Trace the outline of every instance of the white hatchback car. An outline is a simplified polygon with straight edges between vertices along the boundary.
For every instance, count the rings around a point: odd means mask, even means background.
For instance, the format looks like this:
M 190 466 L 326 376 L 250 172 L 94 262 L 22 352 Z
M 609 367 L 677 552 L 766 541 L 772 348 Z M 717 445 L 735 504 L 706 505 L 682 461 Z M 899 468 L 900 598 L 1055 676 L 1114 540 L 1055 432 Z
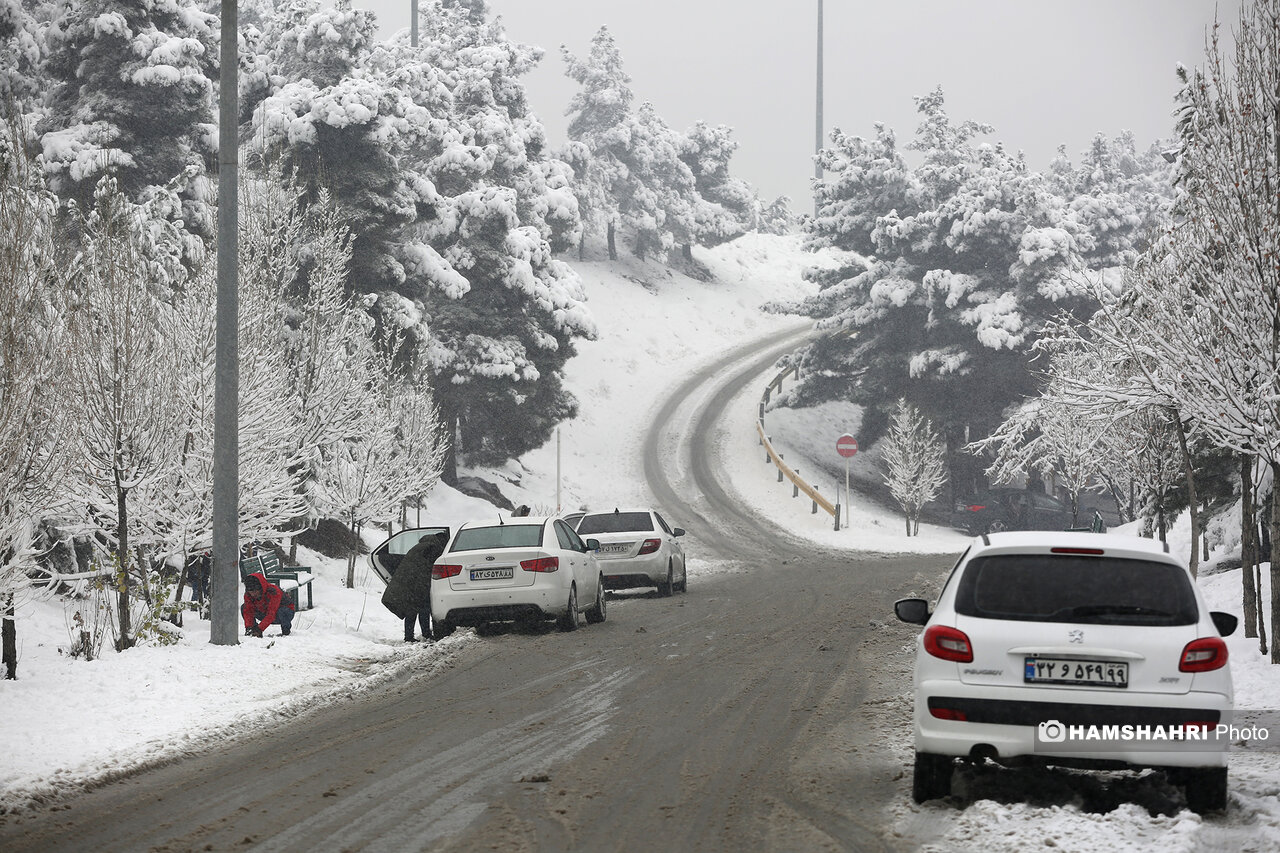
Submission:
M 669 526 L 657 511 L 647 509 L 622 511 L 615 509 L 610 512 L 584 514 L 575 527 L 579 535 L 597 537 L 600 545 L 597 558 L 604 574 L 604 585 L 610 590 L 655 586 L 660 596 L 670 596 L 673 591 L 687 592 L 686 554 L 677 539 L 686 533 L 682 528 Z
M 431 599 L 432 635 L 437 640 L 452 634 L 457 627 L 507 621 L 538 622 L 554 618 L 562 631 L 576 630 L 583 615 L 588 623 L 600 623 L 606 620 L 606 606 L 600 571 L 593 552 L 598 545 L 594 540 L 583 541 L 561 518 L 499 517 L 497 521 L 469 522 L 458 527 L 432 569 Z M 369 561 L 384 580 L 392 574 L 406 551 L 424 535 L 449 528 L 416 528 L 400 532 L 373 550 Z
M 1227 801 L 1226 742 L 1214 733 L 1230 716 L 1233 692 L 1225 637 L 1237 627 L 1234 615 L 1209 611 L 1188 570 L 1157 541 L 1118 535 L 1065 532 L 995 533 L 974 541 L 953 569 L 931 614 L 924 599 L 903 599 L 894 606 L 900 620 L 926 626 L 917 643 L 914 682 L 914 799 L 918 802 L 949 795 L 955 759 L 990 760 L 1003 765 L 1036 764 L 1091 769 L 1161 768 L 1174 783 L 1184 785 L 1188 806 L 1198 812 L 1225 809 Z

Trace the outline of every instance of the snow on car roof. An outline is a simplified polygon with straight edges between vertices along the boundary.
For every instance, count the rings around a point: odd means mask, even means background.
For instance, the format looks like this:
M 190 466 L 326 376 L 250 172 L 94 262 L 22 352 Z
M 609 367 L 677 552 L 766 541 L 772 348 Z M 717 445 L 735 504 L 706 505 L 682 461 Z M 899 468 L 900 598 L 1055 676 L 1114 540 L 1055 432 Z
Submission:
M 1167 546 L 1158 540 L 1120 534 L 1067 531 L 1011 531 L 991 534 L 976 538 L 970 556 L 993 553 L 1046 552 L 1053 548 L 1072 548 L 1099 549 L 1109 556 L 1136 559 L 1156 559 L 1185 567 L 1179 559 L 1170 554 Z

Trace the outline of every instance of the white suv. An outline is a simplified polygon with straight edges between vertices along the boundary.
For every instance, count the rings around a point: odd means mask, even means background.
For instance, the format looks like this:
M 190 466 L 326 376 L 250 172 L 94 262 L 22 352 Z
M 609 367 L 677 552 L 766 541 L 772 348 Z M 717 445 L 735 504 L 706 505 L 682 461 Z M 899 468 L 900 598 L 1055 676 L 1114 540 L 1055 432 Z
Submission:
M 1237 619 L 1229 613 L 1210 613 L 1186 568 L 1157 541 L 1118 535 L 1065 532 L 995 533 L 974 541 L 951 572 L 931 614 L 924 599 L 903 599 L 894 606 L 899 620 L 926 626 L 916 645 L 914 721 L 915 755 L 913 798 L 918 802 L 949 795 L 954 759 L 989 760 L 1008 765 L 1032 763 L 1090 769 L 1160 768 L 1184 787 L 1189 807 L 1200 812 L 1227 808 L 1226 744 L 1215 728 L 1230 719 L 1232 683 L 1223 636 L 1233 633 Z

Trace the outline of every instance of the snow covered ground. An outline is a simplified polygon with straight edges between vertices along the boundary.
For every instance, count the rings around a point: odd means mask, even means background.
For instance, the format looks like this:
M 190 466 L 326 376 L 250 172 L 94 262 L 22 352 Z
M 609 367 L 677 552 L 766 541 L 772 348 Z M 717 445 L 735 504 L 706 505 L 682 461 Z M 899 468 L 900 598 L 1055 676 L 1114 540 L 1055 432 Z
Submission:
M 479 641 L 466 630 L 438 644 L 403 644 L 400 621 L 380 607 L 381 584 L 361 562 L 354 589 L 344 589 L 345 563 L 302 550 L 299 561 L 315 568 L 315 609 L 299 613 L 291 637 L 245 638 L 234 648 L 210 645 L 208 623 L 189 615 L 178 645 L 138 648 L 89 662 L 67 657 L 75 602 L 27 601 L 18 612 L 19 681 L 0 683 L 0 716 L 4 721 L 6 754 L 0 761 L 0 812 L 57 796 L 145 765 L 167 762 L 262 720 L 357 694 L 378 684 L 443 665 L 462 645 Z M 713 282 L 696 281 L 656 265 L 630 261 L 578 263 L 601 334 L 599 341 L 583 343 L 567 369 L 567 386 L 579 397 L 581 413 L 548 444 L 503 469 L 468 472 L 496 481 L 509 500 L 543 510 L 576 508 L 647 500 L 638 449 L 650 415 L 669 388 L 734 346 L 798 324 L 797 318 L 762 313 L 760 304 L 803 296 L 812 286 L 799 277 L 811 258 L 800 251 L 798 238 L 750 236 L 697 257 L 715 273 Z M 1187 812 L 1153 818 L 1140 806 L 1126 805 L 1105 814 L 1090 814 L 1073 804 L 1040 806 L 980 800 L 962 812 L 939 804 L 913 805 L 906 788 L 889 821 L 910 838 L 914 827 L 927 822 L 937 850 L 1023 850 L 1032 845 L 1079 851 L 1142 850 L 1158 844 L 1171 850 L 1280 848 L 1280 752 L 1240 752 L 1232 758 L 1232 815 L 1208 822 Z M 827 546 L 879 552 L 958 553 L 966 539 L 955 531 L 922 524 L 919 537 L 906 538 L 899 513 L 855 494 L 848 528 L 836 532 L 825 513 L 812 514 L 807 498 L 793 498 L 757 445 L 753 418 L 770 370 L 734 401 L 732 423 L 723 438 L 731 481 L 745 502 L 792 530 Z M 790 465 L 811 472 L 823 493 L 834 494 L 835 479 L 815 472 L 835 467 L 834 438 L 858 428 L 855 407 L 833 404 L 808 411 L 775 410 L 765 414 L 768 430 Z M 1229 639 L 1240 708 L 1280 709 L 1280 669 L 1266 665 L 1253 640 Z M 489 504 L 440 485 L 423 506 L 423 522 L 451 524 L 495 512 Z M 1239 570 L 1205 576 L 1202 583 L 1213 607 L 1239 613 Z M 909 692 L 899 701 L 896 750 L 909 751 Z M 876 478 L 873 451 L 854 457 L 855 480 Z M 718 569 L 694 552 L 689 569 L 695 577 Z M 1174 547 L 1188 548 L 1187 535 L 1175 529 Z

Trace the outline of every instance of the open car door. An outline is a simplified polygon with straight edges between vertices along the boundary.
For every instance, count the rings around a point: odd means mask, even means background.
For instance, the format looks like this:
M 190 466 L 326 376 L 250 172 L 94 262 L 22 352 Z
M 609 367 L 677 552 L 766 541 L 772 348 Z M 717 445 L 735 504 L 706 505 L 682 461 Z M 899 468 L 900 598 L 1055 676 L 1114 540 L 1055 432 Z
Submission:
M 389 581 L 406 553 L 425 536 L 431 536 L 441 532 L 449 537 L 451 530 L 447 527 L 424 527 L 406 529 L 389 538 L 373 549 L 369 556 L 369 562 L 375 573 L 385 582 Z

